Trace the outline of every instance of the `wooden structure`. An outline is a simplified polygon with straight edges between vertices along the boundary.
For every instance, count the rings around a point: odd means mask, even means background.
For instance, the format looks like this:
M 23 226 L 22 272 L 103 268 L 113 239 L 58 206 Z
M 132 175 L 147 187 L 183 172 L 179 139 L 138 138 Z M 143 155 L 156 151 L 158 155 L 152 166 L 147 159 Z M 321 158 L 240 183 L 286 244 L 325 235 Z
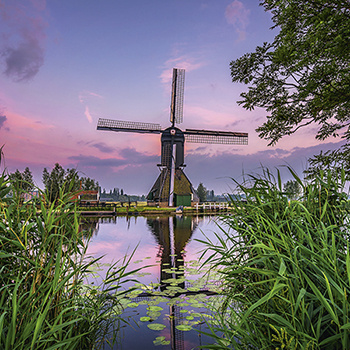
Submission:
M 185 70 L 173 68 L 173 73 L 170 118 L 171 126 L 163 130 L 159 124 L 139 122 L 134 122 L 115 120 L 100 118 L 97 126 L 97 130 L 103 130 L 119 132 L 129 132 L 161 134 L 161 162 L 158 166 L 160 170 L 160 174 L 151 189 L 147 197 L 148 205 L 167 206 L 171 207 L 181 205 L 188 206 L 199 201 L 196 193 L 191 183 L 185 174 L 183 170 L 185 166 L 184 161 L 184 145 L 185 141 L 195 143 L 223 144 L 246 145 L 248 142 L 248 134 L 240 132 L 219 131 L 196 129 L 190 129 L 182 130 L 174 125 L 183 123 L 183 110 Z

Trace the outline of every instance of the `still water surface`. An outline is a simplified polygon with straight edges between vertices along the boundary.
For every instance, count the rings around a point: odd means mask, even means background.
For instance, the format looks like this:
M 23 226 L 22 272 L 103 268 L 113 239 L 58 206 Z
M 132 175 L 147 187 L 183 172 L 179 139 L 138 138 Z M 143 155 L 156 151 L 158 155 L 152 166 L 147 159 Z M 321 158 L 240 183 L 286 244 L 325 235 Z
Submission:
M 88 254 L 94 257 L 102 257 L 101 262 L 106 264 L 99 273 L 103 277 L 108 265 L 122 258 L 136 249 L 130 265 L 130 270 L 146 265 L 153 265 L 141 271 L 145 273 L 137 278 L 142 283 L 147 285 L 171 278 L 177 278 L 190 277 L 186 273 L 188 264 L 196 265 L 205 245 L 197 240 L 209 240 L 216 241 L 214 233 L 219 231 L 217 224 L 218 218 L 211 216 L 176 216 L 147 217 L 138 216 L 134 217 L 120 217 L 92 219 L 88 225 L 94 230 L 93 237 L 88 248 Z M 120 333 L 120 339 L 113 349 L 161 349 L 184 350 L 191 349 L 197 346 L 212 343 L 211 339 L 193 330 L 189 331 L 181 331 L 176 328 L 180 324 L 191 324 L 185 316 L 197 315 L 201 312 L 209 312 L 204 308 L 197 307 L 185 294 L 180 304 L 171 307 L 165 302 L 159 304 L 163 309 L 155 322 L 160 323 L 166 326 L 162 331 L 155 331 L 148 328 L 149 322 L 141 322 L 140 318 L 148 315 L 147 310 L 150 304 L 147 298 L 137 298 L 138 307 L 126 308 L 123 317 L 132 317 L 131 326 L 124 326 Z M 192 284 L 181 283 L 180 287 L 186 289 L 196 284 L 200 276 L 195 274 L 192 278 Z M 206 324 L 202 322 L 192 327 L 202 330 L 206 328 Z M 211 296 L 203 297 L 202 305 L 211 298 L 218 298 Z M 158 345 L 156 337 L 162 337 L 163 345 Z M 178 275 L 168 269 L 172 267 L 177 269 Z M 107 345 L 105 349 L 112 349 Z M 162 291 L 165 287 L 159 287 Z M 168 317 L 174 315 L 175 318 Z

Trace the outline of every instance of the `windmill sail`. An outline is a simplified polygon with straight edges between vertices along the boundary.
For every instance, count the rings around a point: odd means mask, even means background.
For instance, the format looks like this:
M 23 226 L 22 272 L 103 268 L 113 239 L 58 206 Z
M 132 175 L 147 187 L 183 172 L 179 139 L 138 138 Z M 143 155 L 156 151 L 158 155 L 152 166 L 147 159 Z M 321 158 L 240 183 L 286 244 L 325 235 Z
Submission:
M 183 113 L 184 93 L 184 89 L 185 69 L 180 69 L 174 68 L 173 71 L 172 89 L 171 100 L 171 105 L 170 122 L 173 124 L 171 125 L 183 123 Z
M 182 133 L 184 133 L 186 142 L 195 143 L 221 144 L 248 145 L 248 133 L 235 132 L 217 131 L 205 130 L 187 129 Z
M 115 120 L 100 118 L 98 121 L 97 130 L 106 130 L 118 132 L 126 132 L 149 133 L 155 133 L 159 134 L 162 130 L 160 124 L 151 123 L 137 122 L 125 121 Z
M 183 122 L 184 86 L 185 70 L 174 68 L 173 72 L 171 102 L 171 111 L 170 116 L 171 126 L 164 129 L 162 129 L 160 124 L 115 120 L 100 118 L 98 121 L 97 130 L 105 130 L 119 132 L 125 132 L 161 134 L 161 163 L 158 165 L 161 171 L 156 181 L 147 196 L 147 200 L 153 205 L 164 206 L 191 206 L 193 202 L 199 202 L 198 197 L 190 181 L 185 174 L 183 170 L 186 165 L 184 163 L 184 147 L 185 141 L 195 143 L 243 145 L 248 145 L 248 134 L 240 132 L 219 131 L 190 129 L 182 130 L 175 125 Z

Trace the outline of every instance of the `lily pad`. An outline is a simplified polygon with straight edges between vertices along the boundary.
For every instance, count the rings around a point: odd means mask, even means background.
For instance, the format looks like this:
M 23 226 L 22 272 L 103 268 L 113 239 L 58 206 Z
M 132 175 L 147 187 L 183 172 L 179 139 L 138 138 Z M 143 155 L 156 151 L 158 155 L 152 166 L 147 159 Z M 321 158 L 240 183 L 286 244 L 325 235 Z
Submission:
M 192 327 L 188 325 L 177 325 L 176 328 L 181 331 L 188 331 L 192 330 Z
M 155 346 L 160 345 L 169 345 L 170 343 L 171 342 L 164 339 L 167 339 L 163 336 L 160 336 L 156 338 L 153 342 Z
M 142 322 L 146 322 L 151 320 L 151 318 L 147 316 L 143 316 L 145 317 L 141 317 L 140 320 Z
M 165 327 L 166 329 L 166 326 L 162 324 L 156 323 L 150 323 L 152 324 L 148 324 L 147 326 L 149 329 L 159 331 L 164 329 Z
M 132 303 L 127 304 L 127 307 L 134 308 L 138 306 L 139 306 L 139 304 L 135 302 L 130 302 Z
M 163 310 L 163 308 L 159 306 L 152 306 L 154 305 L 150 306 L 147 308 L 147 310 L 152 311 L 159 311 Z

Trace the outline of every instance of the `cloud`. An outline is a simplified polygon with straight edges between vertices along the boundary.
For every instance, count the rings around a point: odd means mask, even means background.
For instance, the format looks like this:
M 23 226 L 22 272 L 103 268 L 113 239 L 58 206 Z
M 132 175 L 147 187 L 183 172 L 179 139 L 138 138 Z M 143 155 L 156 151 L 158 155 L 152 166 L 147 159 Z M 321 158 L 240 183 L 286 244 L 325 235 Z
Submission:
M 110 158 L 103 159 L 98 157 L 92 156 L 79 155 L 77 156 L 71 156 L 67 158 L 79 164 L 79 168 L 88 167 L 119 167 L 127 164 L 127 160 L 124 159 Z
M 4 115 L 0 115 L 0 129 L 2 128 L 7 120 L 7 117 Z
M 309 158 L 311 158 L 322 150 L 337 149 L 345 142 L 342 141 L 337 143 L 329 143 L 306 147 L 295 147 L 290 150 L 285 150 L 278 148 L 273 148 L 246 155 L 236 154 L 228 152 L 224 152 L 217 154 L 207 154 L 192 152 L 187 154 L 185 161 L 187 165 L 185 171 L 195 187 L 201 182 L 209 189 L 214 188 L 217 192 L 219 184 L 221 189 L 218 191 L 227 191 L 229 186 L 234 187 L 234 184 L 231 179 L 232 178 L 240 182 L 243 180 L 243 173 L 248 174 L 261 174 L 261 166 L 268 167 L 272 172 L 276 168 L 281 169 L 282 179 L 284 182 L 292 178 L 285 166 L 291 166 L 297 173 L 301 177 L 303 177 L 303 172 L 307 167 Z
M 84 114 L 91 125 L 92 121 L 93 122 L 92 116 L 90 114 L 88 106 L 87 107 L 86 105 Z
M 79 102 L 85 106 L 85 109 L 84 114 L 90 124 L 93 122 L 93 119 L 90 113 L 90 110 L 87 104 L 88 100 L 98 98 L 100 99 L 104 97 L 96 93 L 89 91 L 85 91 L 81 93 L 80 93 L 78 97 L 79 98 Z
M 139 152 L 132 148 L 127 148 L 120 150 L 119 154 L 124 158 L 129 160 L 129 163 L 133 165 L 152 163 L 156 164 L 159 160 L 159 156 L 157 155 L 150 155 L 143 153 Z
M 46 5 L 44 1 L 38 1 L 22 3 L 6 1 L 2 4 L 1 12 L 2 28 L 0 32 L 1 43 L 0 48 L 0 61 L 4 66 L 3 73 L 14 81 L 18 82 L 31 80 L 39 71 L 44 62 L 44 44 L 46 37 L 45 31 L 47 24 L 43 16 Z
M 115 149 L 111 147 L 110 147 L 104 143 L 100 142 L 99 143 L 95 143 L 90 146 L 96 148 L 100 151 L 104 153 L 110 153 L 115 152 Z
M 149 155 L 139 152 L 134 149 L 130 148 L 126 148 L 119 150 L 118 155 L 119 153 L 120 158 L 101 158 L 94 156 L 87 156 L 81 154 L 77 156 L 72 156 L 68 157 L 68 159 L 77 163 L 80 168 L 85 167 L 109 167 L 111 168 L 116 167 L 133 166 L 131 167 L 147 164 L 149 163 L 154 164 L 159 160 L 158 156 Z M 103 144 L 95 144 L 91 146 L 107 151 L 112 150 Z M 108 151 L 103 153 L 109 153 Z
M 80 102 L 81 103 L 83 104 L 87 102 L 87 100 L 91 99 L 92 98 L 96 98 L 103 99 L 103 96 L 100 95 L 94 92 L 88 91 L 84 91 L 80 93 L 78 97 Z
M 246 28 L 248 24 L 249 20 L 249 16 L 250 10 L 246 8 L 245 7 L 243 3 L 237 0 L 234 0 L 233 2 L 226 7 L 225 16 L 227 23 L 232 24 L 239 36 L 238 40 L 244 40 L 246 35 Z
M 164 67 L 165 67 L 160 76 L 161 80 L 162 83 L 165 84 L 169 85 L 172 79 L 172 77 L 173 67 L 178 68 L 185 69 L 187 73 L 188 72 L 198 69 L 204 66 L 206 64 L 203 62 L 197 62 L 194 58 L 186 56 L 181 56 L 174 58 L 170 59 L 165 62 Z

